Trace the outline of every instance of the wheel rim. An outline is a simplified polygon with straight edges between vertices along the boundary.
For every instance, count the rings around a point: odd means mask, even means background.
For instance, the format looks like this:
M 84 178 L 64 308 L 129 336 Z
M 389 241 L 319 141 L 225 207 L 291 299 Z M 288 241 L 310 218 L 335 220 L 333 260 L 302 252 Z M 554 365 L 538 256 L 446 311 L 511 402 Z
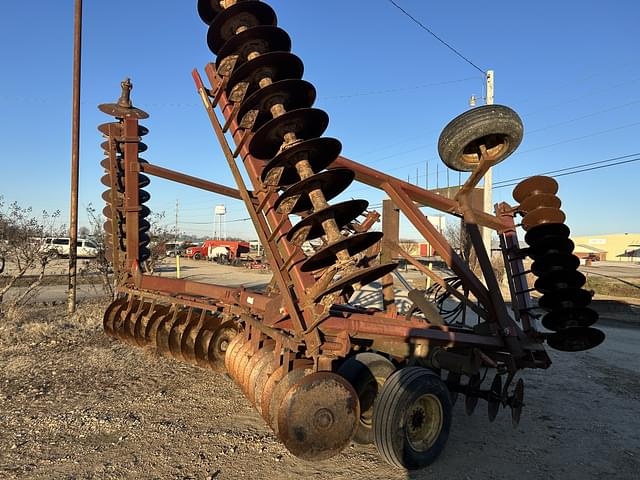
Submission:
M 481 145 L 485 146 L 487 152 L 491 158 L 497 158 L 504 154 L 509 148 L 509 140 L 508 136 L 500 134 L 492 134 L 479 138 L 472 142 L 465 147 L 462 153 L 463 160 L 470 165 L 474 165 L 479 163 L 479 156 L 478 152 Z
M 442 406 L 438 398 L 432 394 L 425 394 L 418 398 L 407 412 L 406 421 L 406 433 L 407 439 L 411 447 L 418 452 L 425 451 L 432 447 L 436 441 L 442 428 L 443 422 L 443 411 Z

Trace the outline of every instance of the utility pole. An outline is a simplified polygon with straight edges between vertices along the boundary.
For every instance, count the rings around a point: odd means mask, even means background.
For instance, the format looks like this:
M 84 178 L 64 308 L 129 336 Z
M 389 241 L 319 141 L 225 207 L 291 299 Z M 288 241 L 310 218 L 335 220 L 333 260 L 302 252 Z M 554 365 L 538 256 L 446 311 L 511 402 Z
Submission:
M 74 19 L 73 77 L 72 106 L 72 144 L 71 167 L 71 196 L 70 201 L 69 250 L 67 306 L 67 312 L 72 315 L 76 310 L 77 251 L 78 217 L 79 158 L 80 105 L 81 56 L 82 18 L 82 0 L 75 0 Z
M 425 169 L 425 189 L 428 190 L 429 168 L 429 163 L 427 159 Z
M 175 241 L 177 247 L 178 238 L 179 234 L 178 218 L 179 204 L 179 199 L 176 200 L 176 204 L 175 211 L 176 209 L 175 218 Z
M 492 168 L 490 168 L 484 176 L 483 197 L 483 210 L 488 213 L 493 213 L 492 186 Z M 494 71 L 489 69 L 486 73 L 486 99 L 485 104 L 490 105 L 494 104 Z M 482 238 L 490 258 L 491 258 L 491 247 L 492 229 L 483 226 L 482 231 Z

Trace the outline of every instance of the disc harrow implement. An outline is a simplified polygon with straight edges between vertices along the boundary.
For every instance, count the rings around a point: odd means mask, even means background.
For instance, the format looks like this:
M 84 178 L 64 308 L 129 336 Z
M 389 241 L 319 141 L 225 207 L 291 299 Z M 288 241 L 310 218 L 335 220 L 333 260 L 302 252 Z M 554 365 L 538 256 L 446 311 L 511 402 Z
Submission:
M 472 173 L 453 199 L 438 195 L 341 156 L 342 142 L 325 134 L 330 121 L 327 112 L 315 107 L 316 87 L 303 78 L 303 61 L 292 52 L 292 41 L 269 4 L 254 0 L 198 0 L 198 14 L 207 26 L 206 43 L 216 59 L 204 67 L 205 80 L 197 69 L 192 72 L 196 88 L 236 185 L 230 187 L 152 164 L 138 155 L 148 148 L 141 140 L 149 131 L 138 123 L 148 115 L 130 103 L 131 81 L 123 81 L 120 100 L 99 107 L 116 120 L 99 126 L 104 150 L 107 255 L 116 272 L 118 297 L 106 309 L 103 322 L 106 334 L 134 346 L 156 349 L 160 355 L 216 372 L 227 372 L 293 456 L 311 461 L 329 459 L 352 442 L 374 444 L 387 463 L 408 469 L 420 469 L 435 461 L 444 448 L 452 425 L 452 404 L 463 394 L 466 412 L 471 415 L 483 400 L 490 421 L 496 420 L 501 408 L 510 408 L 514 426 L 520 421 L 524 403 L 524 381 L 518 375 L 525 368 L 547 369 L 552 363 L 543 346 L 574 351 L 593 347 L 603 340 L 602 332 L 590 326 L 597 320 L 575 256 L 554 180 L 538 176 L 522 182 L 514 193 L 518 206 L 499 204 L 494 214 L 486 213 L 471 200 L 475 188 L 490 167 L 504 160 L 518 148 L 524 131 L 520 117 L 507 106 L 482 106 L 459 115 L 445 127 L 437 146 L 443 162 L 451 168 Z M 267 287 L 250 289 L 154 275 L 145 268 L 152 240 L 148 206 L 150 175 L 242 201 L 255 228 L 273 278 Z M 481 280 L 420 210 L 422 205 L 462 218 L 482 271 Z M 431 271 L 414 258 L 398 243 L 401 212 L 447 264 L 442 272 Z M 493 228 L 499 236 L 514 309 L 508 309 L 478 228 Z M 372 228 L 381 216 L 363 199 L 342 199 L 356 181 L 385 192 L 382 232 Z M 395 268 L 402 257 L 434 282 L 428 290 L 415 289 Z M 533 313 L 537 308 L 529 294 L 534 289 L 543 294 L 538 306 L 548 312 L 541 321 L 548 331 L 539 330 Z M 520 213 L 529 248 L 519 247 L 515 220 Z M 522 258 L 532 257 L 535 287 L 528 286 Z M 394 298 L 397 287 L 408 290 L 408 302 Z
M 573 254 L 574 244 L 569 238 L 570 230 L 564 223 L 565 215 L 560 208 L 561 202 L 557 196 L 558 184 L 552 177 L 536 176 L 523 181 L 516 186 L 513 193 L 514 199 L 520 203 L 518 208 L 523 216 L 522 225 L 526 232 L 525 240 L 529 246 L 527 253 L 534 261 L 530 270 L 538 277 L 533 288 L 544 295 L 538 301 L 539 306 L 547 312 L 541 320 L 544 327 L 555 332 L 547 337 L 547 343 L 553 348 L 565 351 L 580 351 L 595 347 L 604 340 L 604 335 L 600 330 L 590 327 L 598 320 L 598 314 L 588 306 L 591 301 L 591 293 L 582 288 L 586 281 L 585 276 L 578 271 L 579 259 Z
M 119 270 L 125 268 L 124 262 L 128 246 L 137 249 L 137 261 L 144 262 L 150 257 L 150 251 L 148 247 L 150 241 L 149 233 L 150 223 L 146 220 L 151 211 L 143 204 L 149 201 L 150 194 L 142 189 L 150 185 L 150 178 L 139 172 L 136 185 L 129 185 L 129 193 L 125 184 L 125 168 L 130 164 L 145 163 L 143 159 L 138 158 L 138 154 L 148 149 L 140 138 L 148 133 L 148 129 L 138 124 L 138 120 L 149 118 L 147 113 L 133 106 L 130 96 L 132 84 L 128 78 L 121 83 L 122 94 L 116 103 L 103 104 L 98 107 L 102 112 L 115 117 L 116 121 L 99 125 L 98 129 L 106 139 L 101 145 L 106 157 L 100 163 L 106 172 L 101 181 L 108 189 L 101 195 L 106 204 L 103 211 L 106 221 L 104 225 L 106 250 L 105 255 Z M 136 205 L 137 211 L 136 218 L 127 214 L 126 194 L 138 196 Z M 130 124 L 129 128 L 125 127 L 125 118 Z M 133 237 L 128 243 L 127 236 Z M 128 219 L 131 227 L 126 227 Z

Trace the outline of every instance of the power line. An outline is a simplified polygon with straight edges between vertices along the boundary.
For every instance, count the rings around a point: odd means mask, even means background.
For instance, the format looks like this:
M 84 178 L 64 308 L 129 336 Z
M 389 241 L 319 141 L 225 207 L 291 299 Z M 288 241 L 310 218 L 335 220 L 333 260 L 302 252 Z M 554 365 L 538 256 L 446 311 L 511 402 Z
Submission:
M 550 171 L 539 174 L 540 175 L 545 175 L 558 173 L 590 166 L 597 165 L 618 160 L 626 159 L 632 157 L 639 156 L 640 153 L 635 153 L 622 156 L 615 157 L 604 160 L 575 165 L 570 167 Z M 529 176 L 524 176 L 505 180 L 493 183 L 495 184 L 493 185 L 515 182 L 528 178 L 532 175 L 527 175 Z
M 545 126 L 532 130 L 526 131 L 529 136 L 530 134 L 542 131 L 559 126 L 564 125 L 585 119 L 591 117 L 633 105 L 640 103 L 640 100 L 636 100 L 611 107 L 597 111 L 585 114 L 581 116 L 577 117 L 553 124 Z
M 482 69 L 444 40 L 436 34 L 429 28 L 413 16 L 399 5 L 393 0 L 388 0 L 389 4 L 390 3 L 404 14 L 420 27 L 431 35 L 450 50 L 469 64 L 484 75 L 486 75 L 486 71 Z
M 557 174 L 558 175 L 548 175 L 554 178 L 576 174 L 610 167 L 640 161 L 640 157 L 632 159 L 618 162 L 605 165 L 601 165 L 569 172 Z M 496 186 L 493 188 L 502 188 L 516 185 L 520 182 L 515 182 L 513 183 Z M 543 173 L 538 175 L 544 175 Z
M 543 149 L 560 145 L 604 134 L 620 130 L 634 126 L 640 125 L 640 122 L 634 122 L 628 124 L 600 131 L 594 132 L 581 136 L 567 139 L 557 142 L 553 143 L 514 153 L 513 156 L 519 155 Z

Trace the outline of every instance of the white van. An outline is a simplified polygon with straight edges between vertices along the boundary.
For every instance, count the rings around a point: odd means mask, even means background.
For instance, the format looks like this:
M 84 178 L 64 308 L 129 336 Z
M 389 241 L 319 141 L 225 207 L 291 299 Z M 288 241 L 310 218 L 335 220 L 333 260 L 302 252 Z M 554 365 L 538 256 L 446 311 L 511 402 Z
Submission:
M 55 253 L 58 257 L 68 256 L 70 251 L 70 239 L 67 237 L 62 237 L 58 238 L 45 238 L 43 248 L 48 252 Z M 77 258 L 95 258 L 98 253 L 98 245 L 93 240 L 78 238 L 76 245 Z

